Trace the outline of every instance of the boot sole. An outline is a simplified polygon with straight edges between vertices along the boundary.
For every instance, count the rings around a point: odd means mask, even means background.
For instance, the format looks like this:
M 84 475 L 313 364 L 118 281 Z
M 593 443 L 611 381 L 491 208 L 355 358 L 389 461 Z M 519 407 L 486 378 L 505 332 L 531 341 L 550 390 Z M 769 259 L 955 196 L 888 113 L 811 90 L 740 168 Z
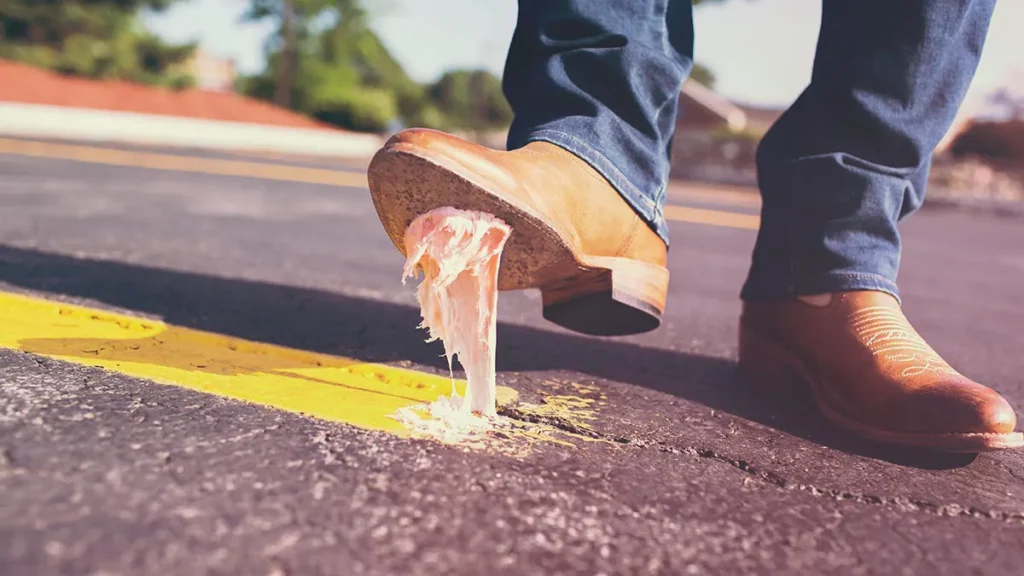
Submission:
M 596 336 L 616 336 L 648 332 L 659 327 L 664 310 L 669 278 L 668 268 L 622 257 L 598 257 L 579 253 L 549 224 L 530 208 L 503 194 L 500 186 L 479 172 L 460 165 L 456 160 L 409 143 L 390 143 L 375 155 L 367 172 L 372 199 L 382 225 L 396 247 L 405 255 L 404 233 L 417 216 L 441 207 L 490 213 L 505 222 L 513 229 L 504 250 L 499 271 L 498 288 L 502 291 L 536 288 L 541 289 L 544 319 L 574 331 Z
M 820 411 L 831 423 L 861 437 L 884 443 L 956 453 L 975 453 L 1024 447 L 1024 434 L 1019 432 L 1003 433 L 928 433 L 898 432 L 882 429 L 862 423 L 844 416 L 830 406 L 819 382 L 801 361 L 783 347 L 747 329 L 740 328 L 739 372 L 742 379 L 755 384 L 784 390 L 788 384 L 799 383 L 801 388 L 809 388 Z

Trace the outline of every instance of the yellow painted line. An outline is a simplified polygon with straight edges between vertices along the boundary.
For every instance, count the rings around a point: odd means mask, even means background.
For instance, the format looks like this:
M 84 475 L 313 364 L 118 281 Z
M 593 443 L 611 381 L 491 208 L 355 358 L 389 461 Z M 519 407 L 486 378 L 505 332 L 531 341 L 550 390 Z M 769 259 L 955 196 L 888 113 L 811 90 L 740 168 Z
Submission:
M 272 180 L 367 188 L 367 181 L 365 173 L 348 172 L 326 169 L 234 160 L 203 158 L 192 156 L 130 151 L 89 146 L 26 141 L 0 138 L 0 153 L 25 156 L 79 161 L 93 163 L 185 172 L 258 178 Z
M 762 199 L 755 189 L 747 189 L 736 187 L 725 187 L 685 184 L 672 185 L 669 191 L 671 198 L 681 201 L 698 201 L 716 204 L 752 208 L 760 208 Z
M 250 177 L 274 180 L 364 188 L 368 186 L 365 174 L 333 170 L 273 164 L 121 150 L 88 146 L 26 141 L 0 138 L 0 153 L 36 157 L 61 159 L 103 164 L 209 174 Z M 666 219 L 678 221 L 752 230 L 759 229 L 759 216 L 715 210 L 670 205 L 665 208 Z M 724 197 L 739 202 L 749 202 L 748 193 L 724 190 Z M 716 193 L 704 192 L 707 198 L 712 199 Z M 673 195 L 687 195 L 686 191 Z
M 751 230 L 759 230 L 760 220 L 758 215 L 744 214 L 688 207 L 670 205 L 665 208 L 665 217 L 669 220 Z
M 374 430 L 383 430 L 407 436 L 408 432 L 402 424 L 388 417 L 399 408 L 435 400 L 451 392 L 451 379 L 332 355 L 308 352 L 165 324 L 160 322 L 14 294 L 0 292 L 0 347 L 24 351 L 82 365 L 99 367 L 132 376 Z M 499 386 L 499 403 L 512 402 L 515 391 Z M 460 394 L 464 393 L 465 381 L 455 382 Z

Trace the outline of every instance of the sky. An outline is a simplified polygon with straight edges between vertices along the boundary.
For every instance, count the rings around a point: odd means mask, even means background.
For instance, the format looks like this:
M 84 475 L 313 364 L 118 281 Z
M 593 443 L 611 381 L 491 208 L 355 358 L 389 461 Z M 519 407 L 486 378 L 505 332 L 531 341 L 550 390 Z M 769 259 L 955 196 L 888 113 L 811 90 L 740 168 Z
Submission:
M 801 92 L 809 80 L 821 9 L 821 0 L 734 0 L 703 6 L 695 10 L 695 59 L 713 69 L 718 79 L 715 89 L 729 98 L 754 105 L 785 106 Z M 486 68 L 500 75 L 516 20 L 516 0 L 365 0 L 371 12 L 371 25 L 410 75 L 420 81 L 432 81 L 449 68 Z M 242 72 L 251 73 L 263 68 L 263 43 L 272 29 L 271 23 L 245 24 L 239 22 L 249 0 L 185 0 L 168 11 L 144 18 L 149 29 L 171 41 L 198 41 L 203 49 L 219 57 L 234 59 Z M 1018 25 L 1024 21 L 1024 0 L 1004 0 L 998 2 L 984 53 L 965 107 L 982 109 L 985 96 L 1004 86 L 1024 96 L 1024 39 Z

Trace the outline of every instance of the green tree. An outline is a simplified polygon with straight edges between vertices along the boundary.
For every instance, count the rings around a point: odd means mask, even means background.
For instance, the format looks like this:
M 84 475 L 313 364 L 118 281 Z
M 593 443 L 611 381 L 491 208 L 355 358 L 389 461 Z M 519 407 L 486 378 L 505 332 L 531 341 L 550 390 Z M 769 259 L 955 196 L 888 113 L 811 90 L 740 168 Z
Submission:
M 195 45 L 168 45 L 146 31 L 138 18 L 142 9 L 162 10 L 176 0 L 0 0 L 0 56 L 65 73 L 94 78 L 115 79 L 177 87 L 190 85 L 193 80 L 183 64 L 194 52 Z
M 694 63 L 689 77 L 710 89 L 713 89 L 717 78 L 711 69 L 700 63 Z
M 378 131 L 389 127 L 395 119 L 401 119 L 404 124 L 446 129 L 471 130 L 501 129 L 511 123 L 512 113 L 505 99 L 498 78 L 483 70 L 453 70 L 429 85 L 422 85 L 410 78 L 370 27 L 369 3 L 358 0 L 249 0 L 251 6 L 244 19 L 274 22 L 275 32 L 267 41 L 267 68 L 262 74 L 240 80 L 239 88 L 247 94 L 285 106 L 349 129 Z M 692 77 L 710 86 L 714 84 L 714 75 L 705 67 L 696 65 Z M 374 0 L 373 11 L 381 10 L 381 0 Z M 722 0 L 695 0 L 699 4 Z
M 382 131 L 398 116 L 413 124 L 432 119 L 424 88 L 408 77 L 377 36 L 368 26 L 369 15 L 357 0 L 291 0 L 291 8 L 285 6 L 286 0 L 252 0 L 247 20 L 274 19 L 277 23 L 277 31 L 267 44 L 268 66 L 264 73 L 242 81 L 239 86 L 248 94 L 284 105 L 347 129 Z
M 301 45 L 311 36 L 313 25 L 329 10 L 350 5 L 361 12 L 355 0 L 250 0 L 249 8 L 242 18 L 245 22 L 274 21 L 276 25 L 275 33 L 268 39 L 267 52 L 277 56 L 273 64 L 274 72 L 274 91 L 273 101 L 283 107 L 290 107 L 293 96 L 293 89 L 300 62 Z
M 428 92 L 431 100 L 439 111 L 446 117 L 451 128 L 476 130 L 506 127 L 512 121 L 512 112 L 502 92 L 500 79 L 486 70 L 457 70 L 446 73 L 436 82 L 429 87 Z

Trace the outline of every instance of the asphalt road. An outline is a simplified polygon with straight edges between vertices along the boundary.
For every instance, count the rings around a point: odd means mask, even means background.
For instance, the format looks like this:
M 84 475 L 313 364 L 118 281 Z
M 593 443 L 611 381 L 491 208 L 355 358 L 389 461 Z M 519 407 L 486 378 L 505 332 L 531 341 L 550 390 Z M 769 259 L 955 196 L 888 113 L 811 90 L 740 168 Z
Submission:
M 674 222 L 670 263 L 673 279 L 665 325 L 653 334 L 621 339 L 582 338 L 542 322 L 536 293 L 503 293 L 499 301 L 498 383 L 518 390 L 523 404 L 570 392 L 593 397 L 594 417 L 582 432 L 555 417 L 549 424 L 579 433 L 564 443 L 539 442 L 520 452 L 453 447 L 427 440 L 410 440 L 0 347 L 0 564 L 3 575 L 54 574 L 730 574 L 1020 574 L 1024 563 L 1024 452 L 950 456 L 886 448 L 858 440 L 828 427 L 805 400 L 786 403 L 747 387 L 734 376 L 739 289 L 755 235 L 748 229 Z M 0 154 L 0 289 L 162 319 L 171 324 L 299 349 L 446 373 L 438 344 L 424 345 L 412 287 L 400 284 L 402 258 L 386 238 L 364 189 L 110 165 Z M 1002 391 L 1024 415 L 1024 306 L 1024 229 L 1021 218 L 933 208 L 906 221 L 902 284 L 908 315 L 926 338 L 958 369 Z M 716 206 L 722 211 L 757 212 L 741 199 Z M 714 208 L 716 202 L 677 195 L 673 201 Z

